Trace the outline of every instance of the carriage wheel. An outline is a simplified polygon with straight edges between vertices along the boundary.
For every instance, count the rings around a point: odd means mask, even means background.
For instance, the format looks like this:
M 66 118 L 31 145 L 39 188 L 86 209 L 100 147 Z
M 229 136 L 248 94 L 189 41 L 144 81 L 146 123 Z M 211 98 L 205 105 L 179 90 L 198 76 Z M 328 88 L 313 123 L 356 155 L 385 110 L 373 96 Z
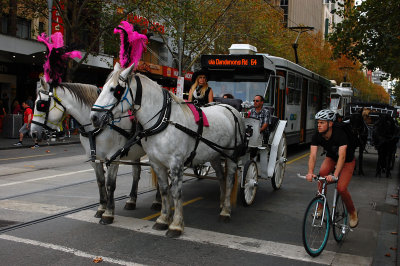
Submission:
M 248 160 L 244 166 L 242 174 L 242 183 L 240 187 L 240 191 L 242 202 L 244 206 L 248 206 L 252 204 L 255 198 L 256 193 L 258 184 L 258 171 L 256 162 L 252 160 Z
M 276 190 L 280 189 L 281 185 L 282 184 L 285 172 L 287 157 L 287 149 L 286 136 L 284 132 L 278 146 L 277 156 L 275 166 L 274 173 L 272 178 L 271 181 L 273 189 Z
M 194 174 L 198 177 L 196 178 L 202 178 L 202 177 L 207 175 L 209 173 L 211 166 L 206 166 L 208 165 L 200 164 L 202 165 L 198 165 L 193 168 L 193 170 Z

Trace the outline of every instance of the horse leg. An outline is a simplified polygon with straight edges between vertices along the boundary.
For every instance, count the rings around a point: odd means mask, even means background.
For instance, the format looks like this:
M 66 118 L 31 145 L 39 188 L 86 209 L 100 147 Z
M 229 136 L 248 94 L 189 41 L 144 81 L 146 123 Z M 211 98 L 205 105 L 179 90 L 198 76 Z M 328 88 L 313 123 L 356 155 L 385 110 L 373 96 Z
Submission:
M 91 164 L 94 169 L 98 186 L 100 199 L 99 201 L 100 203 L 97 209 L 97 211 L 95 215 L 96 218 L 101 218 L 102 214 L 104 213 L 106 209 L 107 199 L 107 194 L 105 184 L 105 178 L 103 164 L 101 163 L 91 163 Z
M 107 199 L 107 207 L 99 223 L 105 225 L 113 223 L 114 217 L 115 205 L 114 194 L 116 186 L 116 179 L 119 166 L 118 164 L 112 164 L 108 167 L 107 172 L 107 176 L 106 185 L 108 198 Z
M 153 170 L 154 170 L 157 176 L 158 182 L 158 186 L 160 191 L 161 199 L 162 204 L 161 213 L 153 227 L 153 229 L 158 230 L 167 230 L 171 220 L 172 210 L 171 198 L 169 186 L 168 181 L 168 173 L 166 168 L 160 165 L 155 165 L 157 164 L 152 163 Z
M 158 184 L 157 186 L 157 190 L 155 199 L 152 204 L 151 207 L 152 210 L 160 211 L 162 206 L 160 190 Z
M 225 195 L 223 207 L 220 213 L 220 220 L 225 222 L 229 222 L 230 221 L 231 213 L 231 206 L 230 199 L 235 179 L 235 173 L 237 169 L 237 167 L 236 163 L 229 159 L 226 162 L 226 172 L 227 170 L 226 176 L 226 180 Z
M 391 153 L 390 148 L 392 148 L 388 146 L 386 150 L 385 151 L 385 161 L 386 173 L 386 177 L 389 178 L 391 177 Z M 389 144 L 390 146 L 390 143 Z
M 226 177 L 223 170 L 221 163 L 221 158 L 218 157 L 216 160 L 210 161 L 212 167 L 215 171 L 217 179 L 218 177 L 220 188 L 220 212 L 222 209 L 224 204 L 226 187 Z
M 184 227 L 183 215 L 182 194 L 182 187 L 183 181 L 182 183 L 183 171 L 183 165 L 176 164 L 176 165 L 170 168 L 171 186 L 171 193 L 174 203 L 175 208 L 172 222 L 169 226 L 166 236 L 171 237 L 179 237 L 183 233 Z
M 382 154 L 381 149 L 382 148 L 378 147 L 378 157 L 376 169 L 376 174 L 375 176 L 377 177 L 381 177 L 382 164 L 381 160 L 382 162 Z
M 131 190 L 130 194 L 130 198 L 128 200 L 125 204 L 124 209 L 127 210 L 132 210 L 136 209 L 136 205 L 138 188 L 138 184 L 140 179 L 141 169 L 140 165 L 132 165 L 132 178 L 133 178 Z M 136 160 L 135 159 L 135 163 L 140 163 L 140 159 Z

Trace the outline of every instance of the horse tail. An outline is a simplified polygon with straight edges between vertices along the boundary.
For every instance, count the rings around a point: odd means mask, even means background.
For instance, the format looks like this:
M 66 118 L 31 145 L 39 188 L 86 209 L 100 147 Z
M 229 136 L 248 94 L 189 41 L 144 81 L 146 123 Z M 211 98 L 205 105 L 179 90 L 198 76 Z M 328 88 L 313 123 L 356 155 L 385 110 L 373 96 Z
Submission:
M 238 176 L 238 171 L 236 170 L 234 177 L 234 184 L 232 188 L 231 196 L 230 198 L 231 206 L 236 207 L 237 203 L 238 187 L 239 187 Z
M 152 167 L 150 167 L 150 168 L 152 179 L 151 178 L 152 183 L 152 187 L 156 187 L 158 186 L 158 182 L 157 177 Z

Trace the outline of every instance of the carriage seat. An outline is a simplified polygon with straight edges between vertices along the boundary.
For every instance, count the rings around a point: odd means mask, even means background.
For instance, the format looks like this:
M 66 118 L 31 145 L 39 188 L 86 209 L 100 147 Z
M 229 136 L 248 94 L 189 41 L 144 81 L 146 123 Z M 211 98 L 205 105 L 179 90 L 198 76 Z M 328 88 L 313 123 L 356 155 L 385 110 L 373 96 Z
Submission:
M 276 128 L 278 124 L 279 118 L 275 116 L 272 115 L 271 118 L 271 122 L 269 126 L 268 125 L 269 132 L 273 132 Z
M 233 107 L 238 111 L 240 112 L 242 109 L 242 105 L 241 105 L 243 101 L 240 99 L 223 98 L 221 97 L 214 97 L 214 102 L 218 102 L 220 103 L 227 104 Z

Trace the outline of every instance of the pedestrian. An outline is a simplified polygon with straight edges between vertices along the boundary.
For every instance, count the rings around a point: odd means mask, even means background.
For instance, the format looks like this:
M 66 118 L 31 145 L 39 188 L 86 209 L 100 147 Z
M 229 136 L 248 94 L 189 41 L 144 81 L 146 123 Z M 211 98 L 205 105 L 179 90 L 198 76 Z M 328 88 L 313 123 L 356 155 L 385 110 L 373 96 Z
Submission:
M 21 107 L 21 105 L 20 105 L 18 100 L 15 100 L 12 107 L 13 109 L 12 114 L 22 114 L 23 112 L 23 111 Z
M 32 96 L 29 95 L 26 101 L 26 102 L 31 109 L 33 110 L 33 103 Z
M 22 127 L 20 128 L 19 133 L 19 142 L 18 142 L 13 145 L 18 146 L 22 146 L 22 142 L 25 134 L 29 133 L 31 124 L 33 117 L 33 112 L 32 110 L 26 102 L 25 100 L 23 103 L 22 101 L 22 107 L 24 110 L 24 123 Z M 38 148 L 39 146 L 36 138 L 35 141 L 35 145 L 31 148 Z
M 331 182 L 336 179 L 338 180 L 337 189 L 345 204 L 350 217 L 349 225 L 352 229 L 358 225 L 358 215 L 353 203 L 352 198 L 347 188 L 352 177 L 355 165 L 355 159 L 354 155 L 355 149 L 354 145 L 349 141 L 345 132 L 342 128 L 334 126 L 335 114 L 332 110 L 325 109 L 318 112 L 315 116 L 318 130 L 313 137 L 310 148 L 310 153 L 308 165 L 308 174 L 306 175 L 306 179 L 311 182 L 315 176 L 314 171 L 316 161 L 318 146 L 322 146 L 327 153 L 319 172 L 320 176 L 326 177 L 327 181 Z M 317 214 L 322 215 L 323 206 L 318 206 Z M 318 181 L 318 186 L 321 193 L 322 185 Z
M 9 97 L 7 93 L 5 92 L 3 92 L 2 97 L 2 99 L 1 99 L 3 103 L 4 108 L 6 113 L 9 113 Z

